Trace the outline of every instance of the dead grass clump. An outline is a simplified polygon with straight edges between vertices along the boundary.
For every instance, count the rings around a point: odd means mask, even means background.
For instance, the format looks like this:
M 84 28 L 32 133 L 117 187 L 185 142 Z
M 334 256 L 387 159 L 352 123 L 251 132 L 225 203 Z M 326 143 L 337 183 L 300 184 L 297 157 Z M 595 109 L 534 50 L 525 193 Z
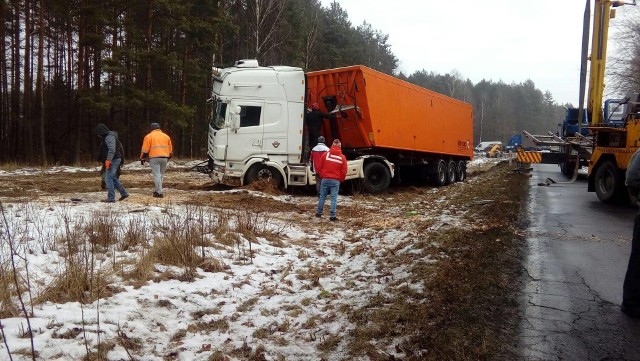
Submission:
M 136 218 L 130 218 L 124 228 L 125 228 L 122 239 L 119 245 L 119 250 L 123 251 L 127 251 L 141 245 L 146 246 L 150 237 L 150 230 L 146 222 Z
M 242 304 L 237 307 L 237 312 L 241 312 L 242 313 L 250 311 L 253 309 L 259 300 L 259 297 L 255 297 L 243 302 Z
M 191 317 L 197 320 L 198 320 L 207 315 L 216 315 L 221 313 L 221 310 L 218 308 L 213 308 L 211 309 L 206 309 L 198 311 L 193 312 L 191 313 Z
M 82 328 L 78 327 L 73 327 L 61 333 L 57 332 L 60 330 L 54 330 L 52 334 L 52 338 L 57 339 L 74 339 L 83 332 Z
M 154 258 L 148 253 L 143 252 L 132 270 L 123 272 L 122 277 L 125 281 L 129 281 L 131 285 L 137 288 L 141 287 L 147 283 L 153 276 L 155 271 L 154 264 Z
M 182 267 L 195 267 L 199 264 L 201 259 L 197 254 L 192 244 L 177 235 L 170 235 L 165 238 L 156 239 L 150 251 L 150 254 L 153 259 L 165 265 L 172 265 Z
M 143 340 L 139 338 L 131 337 L 121 330 L 118 332 L 117 343 L 128 351 L 140 351 L 143 346 Z
M 202 333 L 208 333 L 216 331 L 227 331 L 229 328 L 229 324 L 227 318 L 222 318 L 220 319 L 214 320 L 207 322 L 198 321 L 198 322 L 189 325 L 187 329 L 188 332 L 195 333 L 201 332 Z
M 118 288 L 109 287 L 109 281 L 106 276 L 97 271 L 92 269 L 91 265 L 75 260 L 70 260 L 66 265 L 65 269 L 59 274 L 41 294 L 34 299 L 34 304 L 40 304 L 46 302 L 62 303 L 75 301 L 83 303 L 90 303 L 99 298 L 110 296 L 118 291 Z
M 14 317 L 20 315 L 18 310 L 13 302 L 12 296 L 16 296 L 15 287 L 14 276 L 10 269 L 9 265 L 0 262 L 0 319 L 5 318 Z
M 109 246 L 116 244 L 118 240 L 118 233 L 117 231 L 120 227 L 119 221 L 114 213 L 110 212 L 94 212 L 93 215 L 85 226 L 85 231 L 84 232 L 87 236 L 89 241 L 92 245 L 101 247 L 103 251 Z
M 245 341 L 242 346 L 233 350 L 230 354 L 242 360 L 251 361 L 265 361 L 267 360 L 265 356 L 266 349 L 265 349 L 264 345 L 260 344 L 253 350 Z
M 341 337 L 337 335 L 330 335 L 323 338 L 323 339 L 317 346 L 318 349 L 323 352 L 330 352 L 335 351 L 342 340 L 342 337 Z
M 91 350 L 83 357 L 82 361 L 102 361 L 108 359 L 108 353 L 115 348 L 116 344 L 113 342 L 103 342 L 97 345 L 97 349 Z

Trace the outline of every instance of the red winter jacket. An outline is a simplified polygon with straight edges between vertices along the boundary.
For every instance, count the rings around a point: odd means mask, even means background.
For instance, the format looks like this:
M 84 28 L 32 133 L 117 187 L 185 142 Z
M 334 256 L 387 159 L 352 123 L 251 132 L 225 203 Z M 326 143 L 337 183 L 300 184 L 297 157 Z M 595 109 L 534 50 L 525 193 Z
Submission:
M 347 172 L 347 161 L 345 156 L 343 155 L 340 147 L 333 145 L 330 149 L 320 160 L 319 164 L 315 166 L 316 170 L 323 179 L 334 179 L 342 182 L 345 180 Z

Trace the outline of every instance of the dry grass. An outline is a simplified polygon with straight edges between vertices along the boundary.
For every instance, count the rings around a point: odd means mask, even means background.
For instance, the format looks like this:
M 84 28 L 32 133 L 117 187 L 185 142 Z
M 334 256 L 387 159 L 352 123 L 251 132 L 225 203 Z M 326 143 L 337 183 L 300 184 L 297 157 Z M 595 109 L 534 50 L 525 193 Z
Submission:
M 472 195 L 459 192 L 447 203 L 447 207 L 469 207 L 471 198 L 493 199 L 474 211 L 477 223 L 468 229 L 444 228 L 423 234 L 423 239 L 414 246 L 419 252 L 411 264 L 412 282 L 422 288 L 398 287 L 388 294 L 375 297 L 364 307 L 351 311 L 349 317 L 357 326 L 352 335 L 350 351 L 353 356 L 367 355 L 371 360 L 387 360 L 389 356 L 381 351 L 393 337 L 402 337 L 404 341 L 396 345 L 396 349 L 408 355 L 406 360 L 467 360 L 511 358 L 515 356 L 509 346 L 513 344 L 517 317 L 516 287 L 518 283 L 521 245 L 523 240 L 514 226 L 523 221 L 523 205 L 526 198 L 528 181 L 523 177 L 509 174 L 509 168 L 505 164 L 491 172 L 478 175 L 479 186 Z M 421 259 L 433 260 L 433 255 L 445 256 L 447 261 L 426 262 Z M 496 188 L 510 190 L 496 195 Z M 395 262 L 407 262 L 398 256 Z
M 19 312 L 13 302 L 12 297 L 16 295 L 15 289 L 15 285 L 14 276 L 8 264 L 0 263 L 0 319 L 3 318 L 14 317 L 19 315 Z
M 114 293 L 120 291 L 120 289 L 109 286 L 109 279 L 97 270 L 93 270 L 89 264 L 85 264 L 80 260 L 70 260 L 65 267 L 44 291 L 34 299 L 34 304 L 40 304 L 48 301 L 57 303 L 74 302 L 90 303 L 99 298 L 108 297 Z

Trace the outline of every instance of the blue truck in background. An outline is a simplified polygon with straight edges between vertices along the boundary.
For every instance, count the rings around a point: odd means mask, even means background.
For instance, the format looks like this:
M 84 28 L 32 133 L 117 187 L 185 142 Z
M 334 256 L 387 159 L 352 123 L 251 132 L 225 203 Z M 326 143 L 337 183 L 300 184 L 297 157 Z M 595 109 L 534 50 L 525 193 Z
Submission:
M 603 121 L 602 126 L 618 128 L 624 126 L 624 120 L 626 109 L 626 103 L 624 99 L 608 99 L 604 102 L 603 113 Z M 562 133 L 560 136 L 563 138 L 570 137 L 574 137 L 578 130 L 578 123 L 579 109 L 575 108 L 567 108 L 562 125 Z M 584 110 L 585 114 L 580 131 L 583 136 L 589 135 L 589 131 L 588 129 L 591 117 L 590 111 Z
M 516 134 L 512 136 L 511 137 L 504 149 L 507 152 L 515 152 L 517 149 L 519 145 L 520 147 L 523 143 L 523 139 L 521 134 Z

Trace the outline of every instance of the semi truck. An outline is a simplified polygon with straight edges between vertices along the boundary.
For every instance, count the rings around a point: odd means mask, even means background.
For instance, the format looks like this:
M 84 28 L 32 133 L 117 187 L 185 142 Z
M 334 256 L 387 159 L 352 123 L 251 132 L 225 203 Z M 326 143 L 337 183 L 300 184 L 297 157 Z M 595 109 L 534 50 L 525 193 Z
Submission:
M 317 139 L 308 139 L 304 113 L 316 102 L 323 113 L 329 115 L 323 122 L 321 132 L 329 146 L 334 139 L 341 139 L 342 149 L 348 161 L 347 179 L 361 183 L 363 191 L 374 193 L 384 192 L 394 180 L 399 181 L 403 175 L 412 176 L 423 173 L 436 187 L 466 179 L 466 162 L 473 158 L 473 110 L 470 104 L 439 94 L 360 65 L 305 73 L 301 68 L 286 66 L 260 66 L 256 59 L 237 61 L 233 67 L 213 69 L 212 114 L 208 137 L 208 168 L 213 182 L 239 187 L 263 178 L 280 188 L 315 185 L 314 172 L 309 165 L 309 149 L 316 145 Z

